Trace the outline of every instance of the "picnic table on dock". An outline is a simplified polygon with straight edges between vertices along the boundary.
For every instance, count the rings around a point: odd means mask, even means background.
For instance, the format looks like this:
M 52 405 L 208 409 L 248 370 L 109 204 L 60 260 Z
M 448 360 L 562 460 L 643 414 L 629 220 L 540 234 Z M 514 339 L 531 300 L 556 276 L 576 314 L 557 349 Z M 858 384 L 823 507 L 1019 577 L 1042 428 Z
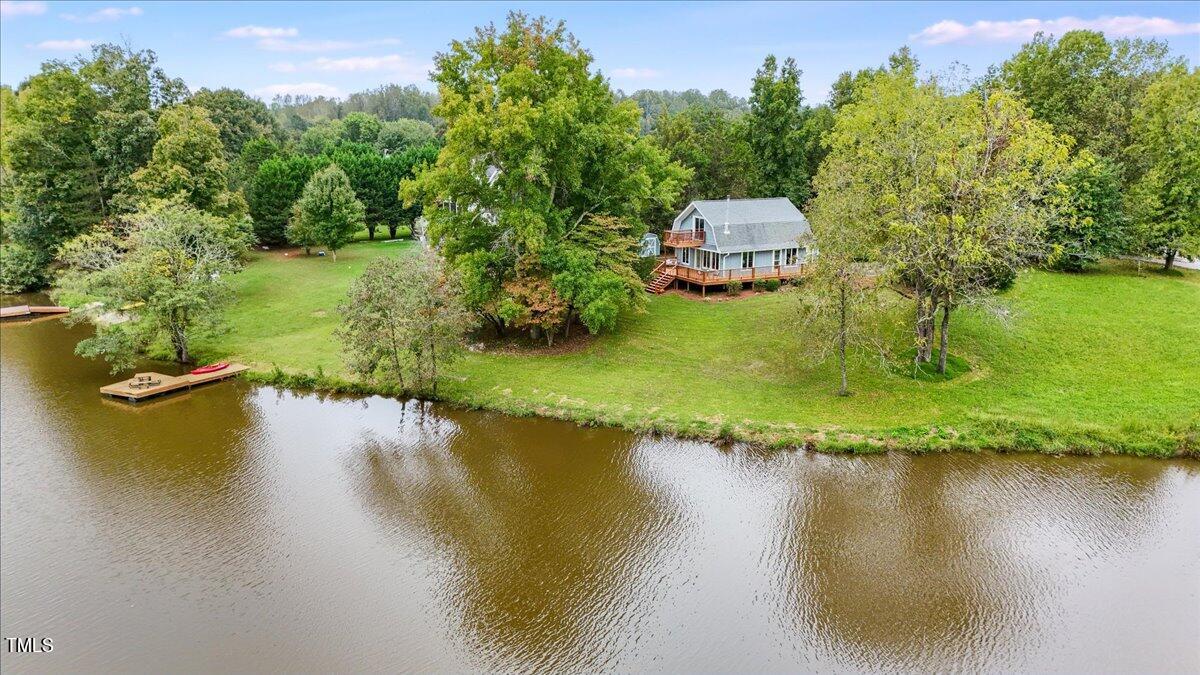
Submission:
M 100 393 L 133 402 L 171 392 L 232 377 L 249 369 L 245 364 L 230 364 L 226 367 L 217 371 L 199 374 L 187 374 L 174 376 L 151 372 L 136 374 L 133 378 L 102 387 Z

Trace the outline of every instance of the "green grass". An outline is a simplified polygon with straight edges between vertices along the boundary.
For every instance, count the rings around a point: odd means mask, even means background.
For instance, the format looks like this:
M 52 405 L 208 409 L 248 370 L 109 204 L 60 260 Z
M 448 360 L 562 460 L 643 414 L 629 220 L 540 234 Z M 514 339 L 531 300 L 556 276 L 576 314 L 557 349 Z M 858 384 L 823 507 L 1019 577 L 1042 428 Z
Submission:
M 453 367 L 439 390 L 444 398 L 464 405 L 709 438 L 733 438 L 775 446 L 795 445 L 851 451 L 972 449 L 1033 450 L 1048 452 L 1120 452 L 1166 456 L 1200 454 L 1200 320 L 1200 273 L 1137 275 L 1131 267 L 1114 262 L 1087 274 L 1027 271 L 1003 300 L 1009 315 L 1003 322 L 980 310 L 956 311 L 952 326 L 955 377 L 946 381 L 920 376 L 864 355 L 855 358 L 849 375 L 853 397 L 836 397 L 836 362 L 813 364 L 798 349 L 805 335 L 792 327 L 792 299 L 787 291 L 719 302 L 665 295 L 651 298 L 647 313 L 624 317 L 618 331 L 569 354 L 471 353 Z M 240 301 L 230 313 L 231 332 L 198 345 L 204 357 L 243 360 L 265 373 L 276 366 L 288 374 L 323 372 L 325 386 L 366 390 L 362 385 L 350 386 L 332 333 L 338 322 L 336 309 L 350 281 L 374 256 L 415 251 L 413 243 L 375 243 L 347 246 L 336 263 L 327 258 L 287 258 L 263 253 L 237 278 Z M 901 344 L 907 307 L 897 305 L 896 344 Z

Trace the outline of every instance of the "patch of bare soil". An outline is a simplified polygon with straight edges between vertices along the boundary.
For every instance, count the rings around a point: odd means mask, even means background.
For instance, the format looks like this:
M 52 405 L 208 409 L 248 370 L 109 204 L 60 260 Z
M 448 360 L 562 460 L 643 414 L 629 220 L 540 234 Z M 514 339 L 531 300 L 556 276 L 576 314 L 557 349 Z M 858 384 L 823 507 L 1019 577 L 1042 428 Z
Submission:
M 569 338 L 558 336 L 551 347 L 544 339 L 534 340 L 526 334 L 512 335 L 497 339 L 492 331 L 488 330 L 473 339 L 469 348 L 473 351 L 511 355 L 561 355 L 574 353 L 584 350 L 594 341 L 594 337 L 583 326 L 576 324 L 571 327 L 571 334 Z

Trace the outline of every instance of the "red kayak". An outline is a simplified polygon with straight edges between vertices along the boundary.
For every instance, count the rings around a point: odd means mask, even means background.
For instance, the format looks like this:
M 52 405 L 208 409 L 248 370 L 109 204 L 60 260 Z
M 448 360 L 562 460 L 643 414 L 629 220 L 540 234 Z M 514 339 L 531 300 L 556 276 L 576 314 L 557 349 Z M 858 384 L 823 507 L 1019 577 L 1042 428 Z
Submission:
M 197 368 L 191 371 L 190 374 L 198 375 L 205 374 L 222 370 L 228 367 L 230 364 L 223 362 L 213 364 Z

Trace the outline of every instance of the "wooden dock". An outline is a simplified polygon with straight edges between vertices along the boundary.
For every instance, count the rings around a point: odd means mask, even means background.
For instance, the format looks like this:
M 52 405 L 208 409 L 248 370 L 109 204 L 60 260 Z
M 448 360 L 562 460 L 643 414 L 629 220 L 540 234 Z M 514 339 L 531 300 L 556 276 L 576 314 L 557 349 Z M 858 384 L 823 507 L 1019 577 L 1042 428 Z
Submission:
M 53 306 L 40 306 L 21 305 L 15 306 L 0 308 L 0 318 L 16 318 L 37 315 L 57 315 L 69 313 L 69 307 Z
M 230 364 L 227 368 L 210 373 L 173 376 L 156 373 L 137 373 L 135 377 L 100 388 L 101 393 L 112 397 L 125 399 L 134 402 L 172 392 L 233 377 L 249 369 L 245 364 Z M 139 377 L 144 382 L 140 384 Z

